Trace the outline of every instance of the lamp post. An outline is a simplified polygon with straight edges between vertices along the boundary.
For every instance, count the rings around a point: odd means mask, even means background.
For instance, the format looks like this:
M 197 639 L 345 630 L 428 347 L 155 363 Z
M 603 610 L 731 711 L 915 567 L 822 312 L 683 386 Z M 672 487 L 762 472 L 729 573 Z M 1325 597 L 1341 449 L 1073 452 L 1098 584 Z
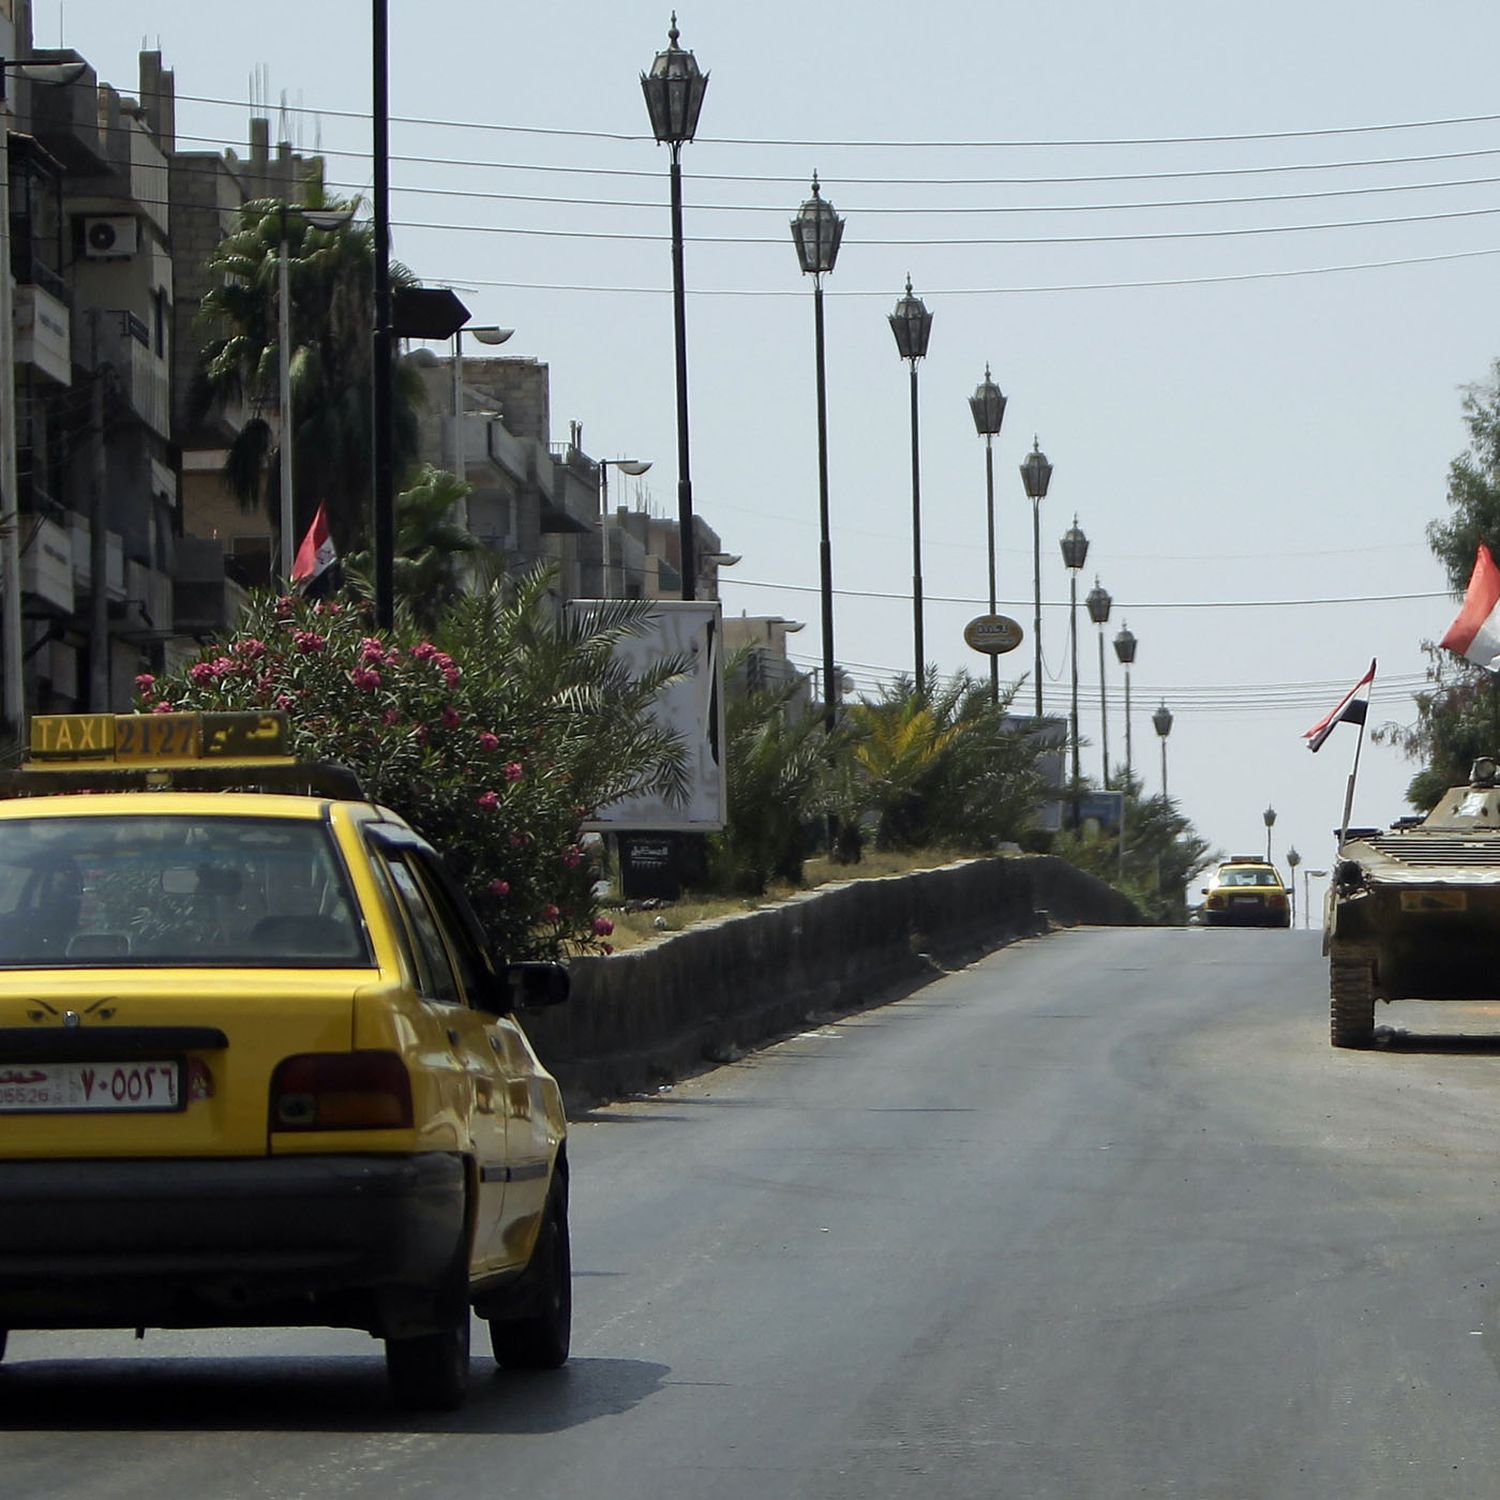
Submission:
M 1114 639 L 1114 649 L 1118 660 L 1124 669 L 1124 707 L 1127 784 L 1131 783 L 1133 770 L 1132 753 L 1131 682 L 1130 668 L 1136 657 L 1137 639 L 1124 623 Z
M 1099 626 L 1098 638 L 1101 714 L 1101 743 L 1103 766 L 1103 785 L 1106 790 L 1110 789 L 1107 724 L 1107 696 L 1106 691 L 1104 625 L 1108 622 L 1112 606 L 1112 596 L 1103 589 L 1096 574 L 1095 586 L 1086 597 L 1085 603 L 1091 621 Z
M 1304 889 L 1303 914 L 1303 924 L 1305 929 L 1310 926 L 1310 906 L 1309 877 L 1324 878 L 1330 873 L 1325 869 L 1309 869 L 1303 871 Z
M 1163 701 L 1152 716 L 1152 721 L 1161 741 L 1162 795 L 1164 802 L 1168 796 L 1167 755 L 1167 740 L 1174 722 L 1172 714 Z
M 15 391 L 14 325 L 8 140 L 10 115 L 8 77 L 12 72 L 38 84 L 67 85 L 77 80 L 87 70 L 87 63 L 57 63 L 44 59 L 0 58 L 0 647 L 3 682 L 0 698 L 5 730 L 18 741 L 24 736 L 25 720 L 23 627 Z M 102 495 L 97 500 L 92 525 L 101 525 Z M 97 590 L 103 587 L 96 573 L 93 586 Z M 97 710 L 107 706 L 97 702 L 90 705 Z
M 612 465 L 628 476 L 638 477 L 646 473 L 652 466 L 652 462 L 632 459 L 600 460 L 598 464 L 600 487 L 602 598 L 610 598 L 610 575 L 611 567 L 610 544 L 610 515 L 608 497 L 608 468 Z
M 708 74 L 701 72 L 692 53 L 679 47 L 675 10 L 669 28 L 669 47 L 657 54 L 649 72 L 641 75 L 641 85 L 656 142 L 670 147 L 670 174 L 678 449 L 678 501 L 683 600 L 693 600 L 695 575 L 692 489 L 690 473 L 681 173 L 680 154 L 683 144 L 693 141 L 708 82 Z
M 1302 858 L 1295 847 L 1289 847 L 1286 857 L 1287 863 L 1291 872 L 1290 888 L 1291 894 L 1291 907 L 1290 920 L 1292 927 L 1296 926 L 1296 895 L 1295 886 L 1296 872 Z
M 1262 815 L 1266 831 L 1266 862 L 1271 864 L 1271 832 L 1276 820 L 1276 814 L 1274 808 L 1268 806 Z
M 910 366 L 910 395 L 913 537 L 913 617 L 916 690 L 920 696 L 925 690 L 925 661 L 922 606 L 920 486 L 917 361 L 926 355 L 933 316 L 913 293 L 911 280 L 908 274 L 905 295 L 899 299 L 889 319 L 900 357 L 907 360 Z
M 986 507 L 987 525 L 987 554 L 990 616 L 997 613 L 995 514 L 994 501 L 993 438 L 1000 433 L 1007 400 L 991 379 L 990 368 L 987 363 L 984 380 L 970 398 L 970 406 L 977 433 L 985 438 Z M 992 705 L 998 705 L 998 656 L 990 654 L 990 693 Z
M 453 336 L 451 394 L 451 412 L 453 427 L 451 446 L 451 471 L 461 482 L 465 479 L 466 465 L 463 429 L 464 404 L 463 393 L 463 336 L 466 331 L 483 344 L 494 346 L 502 345 L 513 336 L 513 329 L 487 325 L 455 329 Z
M 289 217 L 293 213 L 309 227 L 321 231 L 331 231 L 350 223 L 356 210 L 353 205 L 341 209 L 323 210 L 290 204 L 284 198 L 279 205 L 278 298 L 278 407 L 280 431 L 278 436 L 280 503 L 280 572 L 283 588 L 290 589 L 296 545 L 293 468 L 294 448 L 294 422 L 290 377 L 291 321 Z
M 1033 633 L 1034 651 L 1035 713 L 1039 720 L 1043 712 L 1042 689 L 1042 647 L 1041 624 L 1039 504 L 1047 493 L 1053 470 L 1034 435 L 1034 449 L 1020 467 L 1025 491 L 1033 503 L 1034 605 Z
M 1078 823 L 1078 790 L 1081 777 L 1080 760 L 1078 693 L 1077 577 L 1086 560 L 1089 543 L 1079 527 L 1075 516 L 1073 524 L 1060 542 L 1064 562 L 1070 574 L 1070 616 L 1069 629 L 1071 668 L 1071 735 L 1072 745 L 1071 762 L 1075 828 Z
M 820 542 L 820 577 L 825 731 L 831 735 L 835 726 L 836 698 L 834 662 L 834 629 L 828 479 L 823 288 L 822 277 L 833 272 L 845 224 L 829 202 L 821 197 L 816 171 L 812 178 L 811 195 L 789 225 L 802 272 L 813 276 L 814 296 L 816 414 L 817 429 Z

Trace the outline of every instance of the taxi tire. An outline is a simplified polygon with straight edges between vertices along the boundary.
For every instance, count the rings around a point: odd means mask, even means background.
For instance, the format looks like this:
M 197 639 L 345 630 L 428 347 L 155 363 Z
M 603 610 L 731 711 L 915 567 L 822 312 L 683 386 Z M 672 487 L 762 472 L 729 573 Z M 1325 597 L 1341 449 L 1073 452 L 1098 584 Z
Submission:
M 545 1370 L 561 1368 L 569 1358 L 571 1335 L 571 1259 L 566 1178 L 555 1172 L 545 1214 L 528 1272 L 537 1272 L 532 1291 L 539 1307 L 531 1315 L 517 1319 L 488 1319 L 492 1352 L 500 1368 L 519 1370 Z
M 451 1283 L 439 1301 L 449 1320 L 441 1329 L 425 1334 L 384 1340 L 389 1387 L 396 1405 L 406 1411 L 455 1411 L 463 1405 L 467 1391 L 469 1373 L 471 1316 L 467 1296 L 467 1254 L 458 1267 L 465 1280 L 455 1288 Z

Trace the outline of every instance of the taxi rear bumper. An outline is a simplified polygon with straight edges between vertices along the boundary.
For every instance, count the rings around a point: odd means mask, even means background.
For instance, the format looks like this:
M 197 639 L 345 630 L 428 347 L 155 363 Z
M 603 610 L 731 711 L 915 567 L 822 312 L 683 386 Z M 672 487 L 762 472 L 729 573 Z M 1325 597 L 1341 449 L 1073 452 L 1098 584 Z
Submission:
M 13 1161 L 0 1164 L 0 1327 L 23 1328 L 324 1324 L 385 1330 L 426 1321 L 435 1291 L 451 1287 L 456 1249 L 464 1242 L 466 1197 L 464 1161 L 447 1153 L 399 1156 L 315 1156 L 227 1160 Z

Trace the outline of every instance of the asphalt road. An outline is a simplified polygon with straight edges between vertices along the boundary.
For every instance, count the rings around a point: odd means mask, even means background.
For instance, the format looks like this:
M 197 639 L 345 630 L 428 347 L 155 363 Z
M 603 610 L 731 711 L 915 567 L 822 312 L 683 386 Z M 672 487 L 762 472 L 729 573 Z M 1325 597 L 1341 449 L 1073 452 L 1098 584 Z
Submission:
M 378 1347 L 360 1334 L 15 1335 L 0 1380 L 0 1493 L 6 1500 L 471 1495 L 626 1500 L 930 1497 L 934 1500 L 1109 1500 L 1129 1496 L 1295 1500 L 1470 1500 L 1500 1492 L 1500 1011 L 1430 1007 L 1391 1017 L 1415 1030 L 1368 1054 L 1327 1046 L 1326 980 L 1315 934 L 1189 930 L 1078 930 L 1016 945 L 893 1004 L 829 1025 L 646 1100 L 596 1111 L 574 1124 L 575 1360 L 548 1377 L 499 1377 L 478 1357 L 470 1406 L 454 1417 L 412 1419 L 390 1409 Z

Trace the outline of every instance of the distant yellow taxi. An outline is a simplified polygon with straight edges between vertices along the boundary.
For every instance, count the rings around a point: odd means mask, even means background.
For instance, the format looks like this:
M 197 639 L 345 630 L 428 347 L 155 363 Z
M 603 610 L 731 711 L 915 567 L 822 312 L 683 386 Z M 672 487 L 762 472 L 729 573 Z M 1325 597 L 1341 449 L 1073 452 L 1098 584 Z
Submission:
M 508 1367 L 555 1368 L 568 1358 L 571 1308 L 566 1126 L 559 1088 L 535 1055 L 513 1011 L 566 998 L 567 974 L 556 965 L 503 965 L 437 853 L 395 814 L 369 802 L 343 768 L 302 766 L 283 753 L 287 728 L 280 715 L 71 715 L 33 720 L 29 763 L 4 778 L 0 803 L 0 1356 L 8 1329 L 305 1325 L 361 1328 L 384 1340 L 393 1397 L 406 1408 L 453 1408 L 464 1399 L 472 1309 L 487 1320 L 494 1357 Z
M 1290 904 L 1288 891 L 1274 866 L 1253 856 L 1237 856 L 1218 866 L 1208 886 L 1204 888 L 1200 920 L 1205 925 L 1255 925 L 1285 927 L 1290 926 Z

